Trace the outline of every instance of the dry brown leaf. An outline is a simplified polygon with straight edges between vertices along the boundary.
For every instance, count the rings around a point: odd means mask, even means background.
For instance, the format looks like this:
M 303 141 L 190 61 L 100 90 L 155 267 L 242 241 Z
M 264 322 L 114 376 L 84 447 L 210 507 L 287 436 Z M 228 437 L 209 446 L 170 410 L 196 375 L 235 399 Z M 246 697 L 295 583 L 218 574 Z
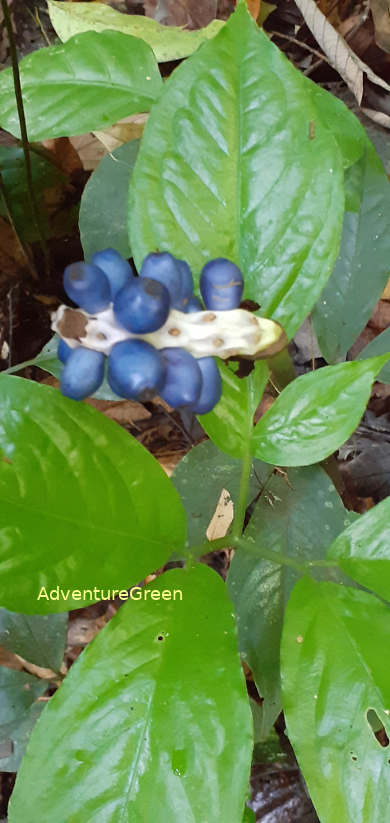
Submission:
M 390 13 L 388 0 L 370 0 L 370 6 L 373 18 L 375 30 L 375 40 L 378 46 L 390 54 Z
M 14 655 L 20 662 L 24 670 L 31 674 L 36 676 L 41 679 L 48 680 L 57 681 L 58 675 L 50 669 L 38 666 L 26 660 L 18 655 Z
M 380 299 L 390 301 L 390 279 L 389 279 L 385 288 Z
M 93 171 L 97 166 L 100 161 L 107 153 L 107 151 L 101 142 L 93 134 L 89 133 L 87 134 L 70 138 L 70 142 L 78 154 L 84 170 Z
M 112 152 L 122 144 L 141 137 L 143 133 L 145 124 L 149 115 L 144 113 L 130 116 L 119 121 L 110 128 L 103 130 L 95 131 L 94 134 L 108 152 Z
M 0 666 L 2 666 L 16 670 L 21 671 L 23 667 L 20 659 L 15 654 L 0 646 Z
M 211 520 L 207 530 L 206 535 L 209 540 L 213 540 L 226 535 L 233 519 L 234 509 L 231 497 L 227 490 L 223 489 L 220 496 L 215 512 Z
M 330 62 L 344 80 L 354 95 L 363 112 L 377 123 L 390 129 L 390 116 L 382 111 L 378 111 L 362 106 L 365 79 L 378 88 L 378 94 L 384 95 L 382 89 L 389 93 L 390 87 L 382 78 L 377 75 L 355 54 L 347 43 L 328 21 L 313 0 L 296 0 L 296 4 L 300 10 L 308 27 L 328 58 Z
M 248 9 L 250 13 L 256 21 L 258 17 L 260 12 L 261 0 L 247 0 L 247 3 Z

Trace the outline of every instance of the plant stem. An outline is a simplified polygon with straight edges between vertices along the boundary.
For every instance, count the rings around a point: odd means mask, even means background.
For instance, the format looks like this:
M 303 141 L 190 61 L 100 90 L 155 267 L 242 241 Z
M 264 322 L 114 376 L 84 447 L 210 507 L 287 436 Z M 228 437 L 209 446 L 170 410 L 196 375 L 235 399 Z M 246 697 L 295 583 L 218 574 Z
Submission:
M 15 39 L 7 0 L 1 0 L 5 24 L 7 31 L 9 43 L 16 101 L 19 120 L 21 137 L 24 155 L 27 187 L 27 193 L 31 210 L 32 217 L 36 228 L 43 255 L 46 275 L 50 273 L 48 246 L 41 227 L 39 212 L 35 196 L 32 175 L 31 161 L 23 101 Z
M 284 388 L 297 377 L 293 362 L 287 348 L 279 353 L 268 359 L 268 364 L 278 390 L 280 391 Z
M 1 372 L 3 374 L 12 374 L 17 372 L 29 366 L 31 366 L 35 365 L 39 366 L 39 363 L 36 363 L 36 359 L 34 358 L 35 359 L 28 360 L 18 364 L 16 364 L 6 369 Z
M 28 247 L 26 247 L 18 233 L 12 211 L 11 203 L 10 202 L 2 173 L 0 168 L 0 194 L 4 204 L 8 221 L 15 235 L 16 240 L 21 251 L 25 259 L 31 275 L 34 278 L 38 279 L 38 275 L 30 253 Z
M 236 537 L 241 535 L 244 527 L 245 516 L 248 499 L 248 492 L 249 482 L 252 465 L 252 455 L 247 451 L 242 458 L 242 464 L 239 495 L 236 512 L 234 517 L 232 531 L 232 535 Z

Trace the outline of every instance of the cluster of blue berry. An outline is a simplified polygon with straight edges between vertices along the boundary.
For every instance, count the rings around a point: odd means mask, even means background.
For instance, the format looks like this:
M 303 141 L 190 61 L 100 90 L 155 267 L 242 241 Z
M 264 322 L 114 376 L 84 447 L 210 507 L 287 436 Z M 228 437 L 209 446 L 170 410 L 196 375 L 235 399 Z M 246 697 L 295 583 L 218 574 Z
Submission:
M 202 303 L 193 293 L 193 280 L 191 270 L 186 262 L 175 258 L 167 252 L 149 254 L 143 262 L 139 277 L 134 276 L 129 263 L 114 249 L 106 249 L 93 255 L 91 264 L 78 262 L 66 267 L 64 274 L 64 288 L 69 298 L 82 309 L 91 314 L 102 312 L 111 305 L 117 322 L 134 335 L 144 335 L 157 331 L 165 324 L 171 308 L 186 313 L 204 311 Z M 197 414 L 203 414 L 211 410 L 218 402 L 221 394 L 221 380 L 217 365 L 213 357 L 196 358 L 183 348 L 176 347 L 157 349 L 145 340 L 134 337 L 115 344 L 108 358 L 108 381 L 114 393 L 123 398 L 146 399 L 158 394 L 173 408 L 185 407 Z M 62 394 L 79 401 L 94 393 L 103 382 L 105 358 L 103 353 L 84 347 L 71 348 L 61 339 L 58 348 L 58 357 L 64 364 L 60 384 Z M 205 307 L 212 311 L 231 310 L 239 307 L 243 289 L 243 276 L 235 264 L 223 257 L 207 262 L 202 271 L 200 288 Z

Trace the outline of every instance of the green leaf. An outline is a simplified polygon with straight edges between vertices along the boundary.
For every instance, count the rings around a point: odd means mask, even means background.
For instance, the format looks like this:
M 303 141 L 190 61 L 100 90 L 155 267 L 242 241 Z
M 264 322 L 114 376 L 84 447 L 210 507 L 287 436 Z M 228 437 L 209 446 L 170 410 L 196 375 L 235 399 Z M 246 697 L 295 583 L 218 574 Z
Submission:
M 199 30 L 191 31 L 177 27 L 162 25 L 154 19 L 139 15 L 121 13 L 102 3 L 79 2 L 75 4 L 70 2 L 56 2 L 52 0 L 48 0 L 49 15 L 54 28 L 61 40 L 65 41 L 75 34 L 91 30 L 99 32 L 109 29 L 118 31 L 139 38 L 147 43 L 152 49 L 158 62 L 170 61 L 186 57 L 193 52 L 205 41 L 213 37 L 224 24 L 222 20 L 214 20 L 207 26 Z
M 246 806 L 244 810 L 244 814 L 242 819 L 242 823 L 255 823 L 255 815 L 253 811 L 248 807 Z
M 23 148 L 16 146 L 0 146 L 0 169 L 15 225 L 19 235 L 25 242 L 35 242 L 38 238 L 37 231 L 31 213 L 27 192 L 27 185 L 24 155 Z M 53 202 L 53 194 L 64 189 L 67 178 L 55 165 L 41 155 L 31 152 L 31 169 L 33 185 L 39 210 L 42 227 L 48 236 L 58 235 L 66 232 L 69 224 L 64 226 L 63 232 L 54 231 L 53 221 L 50 220 L 49 212 Z M 3 198 L 0 196 L 0 215 L 8 217 L 8 213 Z
M 188 260 L 197 278 L 205 261 L 221 256 L 234 260 L 245 274 L 245 296 L 259 302 L 262 315 L 279 321 L 289 336 L 293 335 L 319 296 L 331 271 L 338 251 L 344 205 L 342 157 L 332 133 L 319 121 L 314 141 L 310 139 L 309 124 L 318 117 L 304 78 L 256 25 L 244 5 L 240 4 L 218 35 L 178 68 L 169 79 L 147 123 L 135 169 L 130 197 L 129 229 L 132 248 L 137 265 L 156 247 Z
M 139 147 L 139 139 L 124 144 L 103 158 L 91 176 L 83 192 L 80 205 L 79 225 L 81 238 L 85 259 L 89 260 L 93 254 L 105 248 L 112 247 L 126 258 L 131 257 L 127 229 L 127 203 L 129 182 Z
M 207 414 L 200 416 L 201 425 L 209 436 L 221 451 L 236 458 L 242 457 L 248 450 L 248 445 L 253 428 L 253 416 L 264 392 L 268 379 L 268 368 L 265 361 L 257 361 L 248 377 L 239 379 L 230 368 L 220 360 L 218 364 L 222 379 L 222 396 L 216 407 Z
M 362 360 L 390 352 L 390 327 L 389 327 L 371 341 L 359 354 L 357 358 L 358 360 Z M 390 366 L 389 361 L 382 369 L 379 374 L 377 379 L 382 382 L 386 383 L 390 383 Z
M 26 660 L 39 666 L 56 671 L 60 669 L 64 654 L 66 641 L 67 624 L 68 618 L 67 613 L 41 616 L 37 615 L 27 615 L 15 613 L 0 607 L 0 645 L 22 657 Z
M 236 611 L 240 652 L 253 674 L 259 694 L 264 698 L 263 709 L 264 718 L 263 722 L 264 734 L 268 734 L 282 708 L 280 689 L 280 644 L 285 608 L 291 591 L 300 574 L 293 568 L 263 559 L 260 555 L 263 546 L 299 562 L 322 560 L 330 543 L 351 521 L 333 484 L 322 468 L 314 466 L 303 469 L 292 469 L 284 476 L 273 475 L 267 483 L 256 506 L 244 535 L 260 548 L 257 556 L 255 544 L 250 552 L 241 547 L 235 552 L 229 571 L 227 580 L 228 590 Z
M 75 36 L 65 44 L 38 50 L 25 57 L 19 64 L 29 139 L 33 141 L 63 136 L 81 134 L 96 129 L 108 127 L 120 119 L 133 113 L 148 111 L 160 92 L 162 83 L 154 56 L 150 48 L 142 41 L 118 32 L 109 31 L 102 33 L 88 32 Z M 0 74 L 0 126 L 19 137 L 20 133 L 13 82 L 12 69 L 5 69 Z
M 282 466 L 303 466 L 315 463 L 327 457 L 346 441 L 358 425 L 369 399 L 372 383 L 378 373 L 390 357 L 387 355 L 358 362 L 354 361 L 326 367 L 301 376 L 287 386 L 255 427 L 252 437 L 252 453 L 263 461 Z
M 337 560 L 341 568 L 352 578 L 356 580 L 365 587 L 372 590 L 390 602 L 390 556 L 389 533 L 390 511 L 390 497 L 387 497 L 359 518 L 357 522 L 349 526 L 332 544 L 329 550 L 329 558 Z
M 42 711 L 45 706 L 45 702 L 35 702 L 21 715 L 19 719 L 15 718 L 13 722 L 4 725 L 0 727 L 0 768 L 2 772 L 16 772 L 19 768 L 23 756 L 33 728 Z M 41 681 L 43 692 L 47 686 L 47 682 Z
M 317 584 L 305 578 L 296 586 L 287 608 L 282 645 L 282 675 L 284 708 L 288 732 L 321 823 L 378 823 L 387 819 L 390 787 L 389 748 L 381 745 L 374 735 L 367 713 L 373 709 L 390 736 L 390 687 L 386 650 L 388 646 L 390 612 L 388 607 L 371 595 L 364 592 L 327 583 Z
M 207 529 L 216 509 L 221 493 L 225 489 L 235 504 L 239 496 L 242 464 L 240 460 L 222 454 L 212 441 L 208 440 L 193 447 L 182 459 L 175 468 L 171 479 L 180 496 L 181 501 L 187 513 L 187 526 L 188 542 L 190 546 L 205 540 Z M 250 479 L 249 499 L 254 498 L 261 488 L 260 483 L 266 481 L 272 469 L 259 461 L 254 461 Z
M 43 681 L 31 675 L 2 666 L 0 668 L 0 725 L 1 733 L 3 733 L 3 727 L 20 720 L 29 708 L 35 701 L 47 688 L 47 681 Z
M 59 380 L 63 366 L 57 355 L 59 337 L 56 333 L 36 357 L 25 363 L 19 364 L 19 370 L 26 365 L 35 365 L 51 374 Z M 101 386 L 92 396 L 97 399 L 116 401 L 118 402 L 122 400 L 111 389 L 108 382 L 107 377 L 105 377 Z M 13 372 L 17 370 L 16 367 L 12 367 Z
M 0 602 L 2 606 L 26 613 L 62 612 L 66 609 L 79 608 L 101 598 L 101 590 L 127 588 L 164 563 L 173 551 L 182 547 L 185 539 L 185 513 L 175 490 L 158 463 L 138 442 L 117 425 L 87 405 L 66 399 L 54 388 L 3 374 L 0 378 L 0 455 L 0 515 L 3 523 L 0 533 Z M 42 592 L 43 586 L 49 598 L 51 592 L 58 593 L 58 599 L 47 599 Z M 94 586 L 100 593 L 94 596 Z
M 346 353 L 367 323 L 390 275 L 390 234 L 388 230 L 388 217 L 390 206 L 390 185 L 382 165 L 372 145 L 367 140 L 363 157 L 346 172 L 347 202 L 340 251 L 334 270 L 313 311 L 313 321 L 320 348 L 326 360 L 330 363 L 345 358 Z
M 52 699 L 34 732 L 20 771 L 9 811 L 9 823 L 26 820 L 26 796 L 29 800 L 29 823 L 48 820 L 64 823 L 74 820 L 80 823 L 126 821 L 149 823 L 159 820 L 174 823 L 228 820 L 232 823 L 241 823 L 248 782 L 252 749 L 252 719 L 243 676 L 238 657 L 235 624 L 223 580 L 206 566 L 200 564 L 193 569 L 169 571 L 152 582 L 155 593 L 182 591 L 182 600 L 149 599 L 126 603 L 74 664 L 64 683 Z
M 367 144 L 367 134 L 359 120 L 345 104 L 333 94 L 328 92 L 316 83 L 305 77 L 306 87 L 316 108 L 317 116 L 325 127 L 329 129 L 336 140 L 343 158 L 343 163 L 345 170 L 357 162 L 362 155 Z M 312 126 L 315 136 L 316 126 L 316 120 Z

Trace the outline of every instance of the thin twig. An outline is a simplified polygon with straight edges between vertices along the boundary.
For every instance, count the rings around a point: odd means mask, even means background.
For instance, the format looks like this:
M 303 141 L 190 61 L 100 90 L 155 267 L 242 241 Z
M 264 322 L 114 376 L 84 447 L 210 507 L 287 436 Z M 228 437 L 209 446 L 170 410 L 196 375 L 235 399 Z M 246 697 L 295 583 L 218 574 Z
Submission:
M 276 31 L 267 32 L 269 37 L 276 36 L 289 41 L 312 53 L 323 61 L 324 61 L 331 65 L 329 59 L 322 53 L 316 49 L 300 41 L 292 36 L 288 35 Z
M 2 9 L 9 42 L 15 93 L 25 163 L 27 190 L 32 216 L 37 232 L 44 259 L 46 275 L 50 273 L 48 246 L 40 222 L 40 217 L 35 195 L 32 174 L 31 160 L 24 109 L 17 53 L 14 34 L 7 0 L 1 0 Z

